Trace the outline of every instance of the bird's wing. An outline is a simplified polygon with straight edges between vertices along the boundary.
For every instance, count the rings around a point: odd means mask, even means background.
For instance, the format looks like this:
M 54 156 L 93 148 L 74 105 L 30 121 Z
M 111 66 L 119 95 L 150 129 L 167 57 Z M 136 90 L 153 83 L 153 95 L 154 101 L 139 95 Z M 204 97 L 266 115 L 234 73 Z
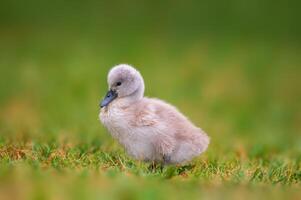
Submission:
M 136 114 L 134 118 L 133 123 L 132 125 L 136 126 L 138 128 L 145 128 L 146 131 L 152 133 L 154 137 L 153 138 L 154 140 L 152 141 L 156 149 L 162 156 L 166 155 L 170 155 L 174 148 L 175 139 L 174 139 L 170 133 L 171 132 L 166 132 L 164 121 L 165 120 L 161 119 L 157 112 L 160 107 L 156 107 L 155 105 L 147 105 L 142 109 L 136 110 Z
M 143 108 L 145 109 L 140 109 L 136 110 L 134 117 L 132 121 L 132 125 L 136 126 L 137 127 L 142 127 L 149 126 L 147 127 L 154 126 L 159 123 L 159 121 L 158 117 L 155 112 L 155 109 L 151 106 L 147 106 Z

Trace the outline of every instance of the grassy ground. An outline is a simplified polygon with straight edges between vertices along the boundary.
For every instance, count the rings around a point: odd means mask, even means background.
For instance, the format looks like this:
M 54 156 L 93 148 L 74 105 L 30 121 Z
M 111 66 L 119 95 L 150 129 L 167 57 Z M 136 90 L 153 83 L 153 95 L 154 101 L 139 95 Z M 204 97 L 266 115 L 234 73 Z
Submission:
M 12 1 L 6 4 L 10 11 L 1 6 L 0 26 L 0 197 L 15 199 L 152 199 L 156 198 L 191 199 L 283 199 L 299 199 L 301 195 L 301 92 L 300 43 L 293 19 L 298 19 L 291 10 L 291 14 L 284 17 L 269 18 L 255 6 L 237 7 L 239 11 L 246 10 L 240 14 L 234 8 L 227 11 L 243 17 L 239 18 L 228 14 L 220 22 L 218 16 L 208 21 L 189 20 L 200 17 L 193 14 L 193 5 L 176 4 L 175 8 L 165 12 L 168 5 L 155 6 L 158 15 L 151 15 L 152 9 L 139 4 L 134 9 L 127 5 L 121 5 L 116 13 L 103 9 L 99 15 L 96 6 L 80 6 L 79 1 L 74 1 L 74 5 L 60 5 L 61 11 L 53 12 L 59 2 L 49 4 L 47 11 L 43 12 L 44 5 L 32 0 L 28 9 L 23 9 L 24 5 Z M 192 162 L 184 166 L 159 168 L 151 170 L 148 165 L 129 158 L 98 121 L 98 103 L 106 91 L 106 74 L 111 66 L 124 62 L 132 64 L 138 68 L 145 77 L 147 96 L 159 97 L 175 105 L 194 122 L 205 130 L 212 139 L 208 151 Z M 253 8 L 264 21 L 260 23 L 252 18 L 245 24 L 248 14 L 253 13 Z M 131 14 L 124 18 L 126 25 L 119 20 L 125 13 L 122 8 L 132 10 Z M 176 13 L 179 8 L 188 14 L 183 18 Z M 237 27 L 229 26 L 235 18 Z M 170 19 L 174 17 L 178 22 L 157 19 Z M 231 31 L 226 25 L 243 32 Z M 263 25 L 265 21 L 270 25 L 269 29 Z M 113 5 L 103 3 L 106 8 Z

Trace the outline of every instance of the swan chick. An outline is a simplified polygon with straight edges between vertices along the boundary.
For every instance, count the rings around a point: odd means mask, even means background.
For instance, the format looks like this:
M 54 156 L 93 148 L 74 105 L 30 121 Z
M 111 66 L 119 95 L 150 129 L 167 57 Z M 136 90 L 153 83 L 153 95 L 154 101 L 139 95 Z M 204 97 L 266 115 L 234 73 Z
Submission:
M 126 64 L 121 64 L 114 67 L 109 71 L 107 80 L 108 82 L 109 90 L 104 98 L 100 103 L 100 112 L 99 117 L 101 122 L 108 130 L 114 139 L 116 139 L 125 149 L 130 156 L 137 160 L 167 164 L 179 164 L 188 162 L 202 153 L 206 150 L 209 144 L 210 140 L 206 133 L 201 129 L 197 127 L 191 122 L 180 112 L 173 106 L 159 99 L 144 97 L 144 91 L 145 87 L 143 78 L 138 70 L 131 66 Z

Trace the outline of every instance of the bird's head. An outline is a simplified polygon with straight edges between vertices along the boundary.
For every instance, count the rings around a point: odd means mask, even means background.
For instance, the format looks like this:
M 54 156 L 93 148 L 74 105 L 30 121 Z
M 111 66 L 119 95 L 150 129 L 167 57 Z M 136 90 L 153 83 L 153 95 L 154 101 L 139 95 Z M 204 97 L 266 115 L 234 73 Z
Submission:
M 144 89 L 144 82 L 142 77 L 140 73 L 136 69 L 129 65 L 125 64 L 121 64 L 114 67 L 109 71 L 107 80 L 108 82 L 109 90 L 104 98 L 100 104 L 101 108 L 106 106 L 116 99 L 121 98 L 130 98 L 133 100 L 137 100 L 143 97 Z

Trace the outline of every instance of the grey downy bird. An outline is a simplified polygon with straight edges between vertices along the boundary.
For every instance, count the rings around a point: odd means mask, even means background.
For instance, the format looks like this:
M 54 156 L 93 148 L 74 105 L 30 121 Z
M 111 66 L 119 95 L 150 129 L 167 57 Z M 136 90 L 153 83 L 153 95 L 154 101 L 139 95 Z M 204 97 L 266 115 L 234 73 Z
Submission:
M 99 116 L 100 120 L 110 133 L 125 149 L 130 156 L 137 160 L 149 162 L 168 164 L 177 164 L 186 163 L 206 150 L 209 144 L 210 140 L 206 133 L 201 129 L 197 127 L 173 106 L 159 99 L 144 97 L 144 91 L 145 87 L 143 78 L 139 72 L 134 68 L 126 64 L 121 64 L 114 67 L 109 71 L 107 80 L 108 82 L 109 90 L 100 104 L 101 109 Z

